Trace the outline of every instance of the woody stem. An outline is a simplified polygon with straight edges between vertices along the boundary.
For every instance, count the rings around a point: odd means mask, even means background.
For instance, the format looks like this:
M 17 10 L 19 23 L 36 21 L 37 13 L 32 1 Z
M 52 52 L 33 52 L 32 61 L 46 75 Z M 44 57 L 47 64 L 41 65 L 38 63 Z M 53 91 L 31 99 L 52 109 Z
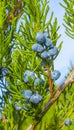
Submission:
M 53 83 L 51 77 L 51 72 L 49 67 L 47 66 L 46 66 L 48 74 L 48 81 L 50 93 L 50 98 L 54 97 L 53 96 Z

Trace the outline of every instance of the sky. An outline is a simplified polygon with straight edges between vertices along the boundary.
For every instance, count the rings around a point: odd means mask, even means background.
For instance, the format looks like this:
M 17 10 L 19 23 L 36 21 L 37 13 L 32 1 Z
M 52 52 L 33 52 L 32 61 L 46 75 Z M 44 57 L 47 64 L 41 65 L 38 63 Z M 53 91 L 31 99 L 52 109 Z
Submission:
M 49 18 L 50 12 L 54 11 L 54 17 L 57 17 L 58 21 L 58 23 L 60 26 L 60 28 L 58 32 L 61 34 L 61 39 L 60 37 L 59 42 L 62 41 L 63 41 L 63 45 L 60 53 L 56 59 L 55 62 L 55 68 L 59 68 L 59 69 L 65 66 L 68 67 L 70 63 L 74 66 L 74 58 L 73 60 L 74 54 L 74 40 L 68 37 L 65 33 L 65 29 L 62 24 L 63 22 L 64 24 L 63 18 L 65 10 L 60 6 L 59 2 L 61 2 L 62 4 L 63 0 L 50 0 L 49 7 L 50 5 L 50 10 L 48 16 Z

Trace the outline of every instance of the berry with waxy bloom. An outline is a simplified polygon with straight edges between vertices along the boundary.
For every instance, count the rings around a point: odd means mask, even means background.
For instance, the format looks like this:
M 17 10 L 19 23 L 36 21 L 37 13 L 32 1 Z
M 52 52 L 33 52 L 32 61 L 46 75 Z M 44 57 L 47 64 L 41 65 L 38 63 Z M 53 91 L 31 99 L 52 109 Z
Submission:
M 52 47 L 53 44 L 52 43 L 50 39 L 48 38 L 46 38 L 46 40 L 44 44 L 46 47 Z
M 64 122 L 65 126 L 69 126 L 72 125 L 72 121 L 73 123 L 72 119 L 67 118 Z
M 43 33 L 42 32 L 38 32 L 36 36 L 36 38 L 37 42 L 41 44 L 45 43 L 46 39 Z
M 29 76 L 32 80 L 33 79 L 35 78 L 35 73 L 30 71 L 31 70 L 26 70 L 24 74 L 24 82 L 27 83 L 28 83 L 29 79 L 28 80 Z
M 40 84 L 40 82 L 43 86 L 44 84 L 44 80 L 39 78 L 36 78 L 34 82 L 34 86 L 36 86 Z
M 51 78 L 54 80 L 56 80 L 60 77 L 61 73 L 57 70 L 55 70 L 51 72 Z
M 47 31 L 43 31 L 45 32 L 43 33 L 46 38 L 48 37 L 48 32 Z
M 34 82 L 34 86 L 38 85 L 40 82 L 40 78 L 36 78 Z
M 65 66 L 64 67 L 60 69 L 61 76 L 60 76 L 58 80 L 55 81 L 55 84 L 58 86 L 64 85 L 63 84 L 66 80 L 68 75 L 70 72 L 71 68 L 68 66 L 69 67 Z
M 33 94 L 30 99 L 31 102 L 35 104 L 37 104 L 42 100 L 42 96 L 40 94 L 39 95 L 37 91 L 36 94 Z
M 30 98 L 32 95 L 32 91 L 30 90 L 23 90 L 22 95 L 23 93 L 24 98 L 29 99 L 30 99 Z
M 55 46 L 52 47 L 52 48 L 48 50 L 48 56 L 57 56 L 58 52 L 58 48 Z
M 36 52 L 42 52 L 44 50 L 43 46 L 42 46 L 39 44 L 35 44 L 32 46 L 32 50 Z
M 14 106 L 17 111 L 21 110 L 22 109 L 21 106 L 17 106 L 19 105 L 15 103 Z
M 48 53 L 49 52 L 45 51 L 41 53 L 41 58 L 44 59 L 48 58 Z

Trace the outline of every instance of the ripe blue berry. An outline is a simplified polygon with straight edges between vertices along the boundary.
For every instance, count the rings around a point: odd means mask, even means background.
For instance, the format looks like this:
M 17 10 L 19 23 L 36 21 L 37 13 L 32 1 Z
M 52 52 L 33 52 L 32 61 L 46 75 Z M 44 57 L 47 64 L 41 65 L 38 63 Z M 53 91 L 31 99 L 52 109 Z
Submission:
M 33 94 L 30 99 L 31 102 L 35 104 L 37 104 L 42 100 L 42 96 L 40 94 L 36 93 L 37 94 Z
M 48 53 L 49 52 L 45 51 L 41 53 L 41 58 L 44 59 L 48 58 Z
M 39 78 L 36 78 L 34 82 L 34 86 L 36 86 L 40 84 L 40 82 L 43 86 L 44 84 L 44 80 Z
M 35 44 L 32 46 L 32 50 L 36 52 L 41 52 L 45 49 L 39 44 Z
M 49 56 L 57 56 L 58 52 L 58 48 L 55 46 L 53 46 L 50 50 L 49 48 L 48 55 Z
M 15 103 L 14 106 L 17 111 L 21 110 L 21 107 L 19 106 L 17 106 L 19 105 Z
M 69 118 L 64 121 L 65 126 L 69 126 L 72 125 L 72 121 L 73 123 L 72 119 L 69 119 Z
M 46 31 L 43 33 L 46 38 L 48 37 L 48 32 Z
M 51 72 L 51 78 L 54 80 L 56 80 L 60 77 L 61 73 L 59 71 L 55 70 Z
M 29 99 L 30 99 L 31 95 L 32 95 L 32 91 L 30 90 L 24 90 L 22 93 L 24 97 L 24 98 Z
M 48 38 L 46 38 L 45 46 L 47 47 L 51 47 L 53 45 L 50 39 Z
M 26 70 L 26 72 L 24 74 L 24 82 L 27 83 L 28 83 L 28 79 L 29 77 L 33 79 L 35 78 L 35 73 L 32 72 L 28 70 Z
M 42 32 L 38 32 L 36 36 L 36 38 L 37 42 L 41 44 L 45 43 L 46 39 L 43 33 Z
M 38 78 L 36 78 L 34 82 L 34 86 L 38 85 L 40 83 L 40 79 Z
M 58 80 L 55 81 L 55 84 L 58 86 L 64 85 L 63 84 L 66 80 L 67 77 L 70 72 L 70 69 L 72 69 L 66 66 L 64 66 L 64 67 L 60 69 L 61 76 L 60 76 Z

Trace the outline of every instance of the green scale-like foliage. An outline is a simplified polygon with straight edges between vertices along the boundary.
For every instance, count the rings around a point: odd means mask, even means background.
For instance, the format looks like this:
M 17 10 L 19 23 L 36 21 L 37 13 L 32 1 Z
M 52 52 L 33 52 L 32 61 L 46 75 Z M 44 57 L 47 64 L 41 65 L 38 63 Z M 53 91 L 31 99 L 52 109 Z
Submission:
M 18 13 L 19 14 L 18 11 L 18 9 L 20 13 L 21 9 L 18 5 L 19 8 L 16 7 L 18 6 L 15 6 L 17 2 L 18 1 L 14 1 L 10 2 L 8 0 L 4 0 L 0 2 L 0 67 L 1 65 L 4 66 L 8 66 L 10 64 L 11 60 L 11 51 L 13 46 L 13 42 L 12 42 L 14 39 L 14 32 L 16 28 L 18 17 L 19 19 L 19 16 L 17 17 Z M 22 7 L 24 6 L 24 2 L 21 4 L 23 4 Z M 16 13 L 17 15 L 15 15 Z
M 66 31 L 65 32 L 68 36 L 71 37 L 72 39 L 74 39 L 74 0 L 70 0 L 70 1 L 69 0 L 63 0 L 64 1 L 64 4 L 61 3 L 61 5 L 65 9 L 65 14 L 64 14 L 64 22 L 66 22 L 63 24 L 65 28 Z M 65 5 L 64 5 L 65 4 Z

